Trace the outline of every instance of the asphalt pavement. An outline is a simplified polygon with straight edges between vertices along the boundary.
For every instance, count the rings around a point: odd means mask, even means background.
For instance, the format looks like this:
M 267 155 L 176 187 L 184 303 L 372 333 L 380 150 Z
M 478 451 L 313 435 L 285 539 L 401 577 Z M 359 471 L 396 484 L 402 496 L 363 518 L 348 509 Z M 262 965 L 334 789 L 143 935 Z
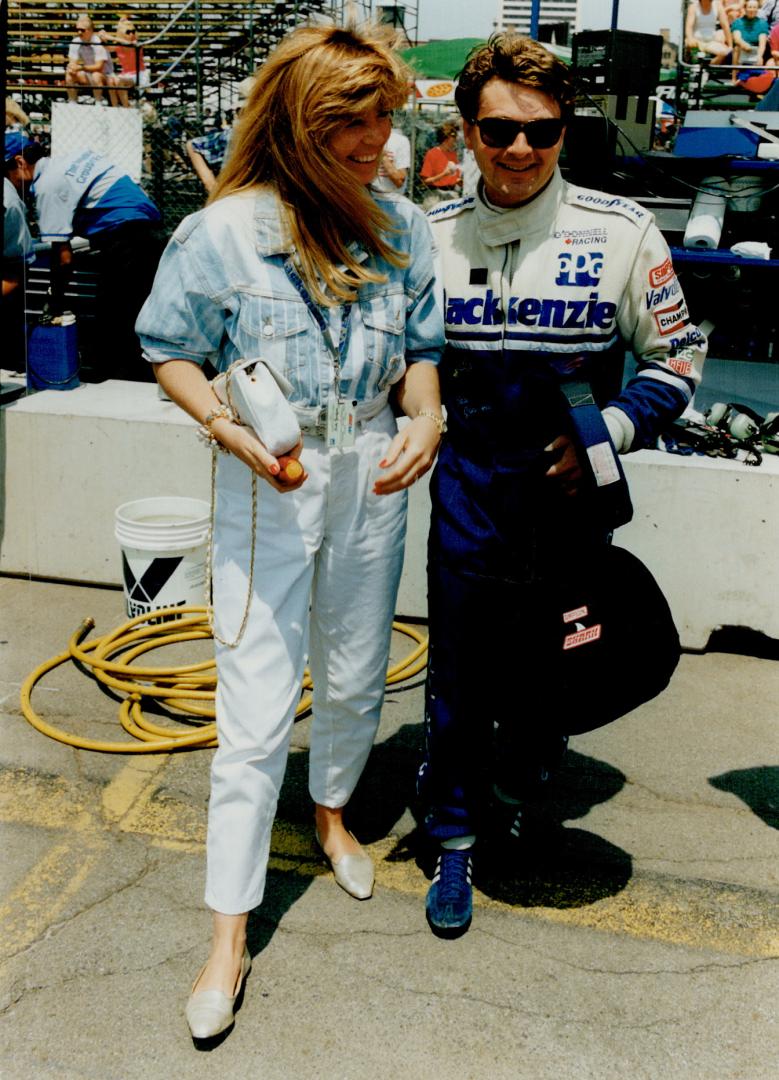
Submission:
M 306 784 L 308 721 L 299 721 L 277 817 L 266 901 L 249 919 L 253 968 L 233 1031 L 207 1050 L 193 1046 L 182 1014 L 190 988 L 207 950 L 210 919 L 202 898 L 210 749 L 132 756 L 77 750 L 35 731 L 20 713 L 19 687 L 35 665 L 66 649 L 69 635 L 90 614 L 100 635 L 124 621 L 123 596 L 118 591 L 2 577 L 0 581 L 1 718 L 0 771 L 0 1074 L 4 1080 L 145 1080 L 218 1077 L 222 1080 L 590 1080 L 772 1080 L 779 1072 L 779 871 L 777 867 L 779 816 L 779 663 L 774 652 L 685 654 L 667 692 L 609 727 L 575 738 L 533 842 L 504 862 L 478 865 L 473 926 L 463 938 L 448 942 L 432 936 L 424 918 L 425 875 L 419 861 L 412 785 L 422 742 L 422 675 L 388 692 L 377 744 L 353 803 L 352 826 L 378 863 L 375 895 L 361 904 L 339 889 L 314 849 Z M 43 718 L 69 732 L 106 740 L 123 739 L 114 698 L 71 664 L 52 671 L 34 691 L 33 704 Z M 513 708 L 519 690 L 511 672 L 489 671 L 483 678 L 504 680 L 506 708 Z M 412 644 L 398 635 L 393 652 L 401 657 Z

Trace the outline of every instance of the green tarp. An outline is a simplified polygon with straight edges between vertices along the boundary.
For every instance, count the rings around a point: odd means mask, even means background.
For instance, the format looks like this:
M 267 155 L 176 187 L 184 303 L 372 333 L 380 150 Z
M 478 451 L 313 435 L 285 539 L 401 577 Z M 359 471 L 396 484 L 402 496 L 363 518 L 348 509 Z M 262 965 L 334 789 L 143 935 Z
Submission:
M 464 65 L 471 50 L 475 47 L 484 43 L 484 38 L 459 38 L 448 40 L 435 40 L 422 45 L 401 51 L 401 56 L 417 72 L 418 78 L 429 79 L 445 79 L 454 80 Z M 569 62 L 571 57 L 571 49 L 547 44 L 544 46 L 565 62 Z

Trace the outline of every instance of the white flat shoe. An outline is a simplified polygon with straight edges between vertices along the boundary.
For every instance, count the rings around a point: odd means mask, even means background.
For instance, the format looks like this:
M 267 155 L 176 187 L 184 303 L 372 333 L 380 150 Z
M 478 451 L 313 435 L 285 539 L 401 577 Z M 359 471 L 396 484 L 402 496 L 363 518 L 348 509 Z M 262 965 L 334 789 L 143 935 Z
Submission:
M 318 832 L 315 831 L 316 841 L 324 857 L 332 869 L 337 883 L 352 897 L 359 900 L 369 899 L 373 891 L 375 875 L 373 860 L 363 851 L 357 854 L 345 854 L 335 863 L 324 850 Z
M 227 1029 L 234 1021 L 234 1007 L 251 967 L 251 955 L 245 947 L 240 971 L 233 996 L 229 996 L 219 990 L 209 990 L 194 992 L 205 968 L 201 969 L 193 985 L 193 990 L 186 1007 L 185 1014 L 193 1039 L 207 1039 L 215 1037 Z

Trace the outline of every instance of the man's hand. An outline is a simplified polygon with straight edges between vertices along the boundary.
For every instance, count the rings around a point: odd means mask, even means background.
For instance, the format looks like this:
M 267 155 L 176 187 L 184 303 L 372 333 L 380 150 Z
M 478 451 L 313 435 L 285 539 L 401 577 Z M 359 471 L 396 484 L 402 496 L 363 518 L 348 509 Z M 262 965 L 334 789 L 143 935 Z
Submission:
M 548 453 L 558 455 L 555 461 L 544 474 L 560 485 L 564 493 L 572 496 L 577 494 L 583 474 L 574 442 L 567 435 L 561 435 L 543 449 Z

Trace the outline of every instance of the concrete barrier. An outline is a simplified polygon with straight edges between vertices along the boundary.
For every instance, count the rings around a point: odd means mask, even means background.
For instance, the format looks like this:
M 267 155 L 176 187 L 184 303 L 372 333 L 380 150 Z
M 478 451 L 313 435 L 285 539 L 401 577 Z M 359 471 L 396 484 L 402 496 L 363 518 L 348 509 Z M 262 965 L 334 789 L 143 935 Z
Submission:
M 3 457 L 1 507 L 0 572 L 116 586 L 121 583 L 120 551 L 113 532 L 115 508 L 123 502 L 158 495 L 180 495 L 209 499 L 210 455 L 195 443 L 194 422 L 172 403 L 161 400 L 154 385 L 111 381 L 66 392 L 45 391 L 16 401 L 0 409 L 0 437 Z M 618 531 L 615 541 L 633 551 L 649 565 L 668 596 L 685 648 L 703 649 L 712 630 L 724 625 L 748 627 L 779 638 L 779 563 L 774 554 L 779 530 L 779 461 L 767 457 L 758 469 L 736 462 L 700 457 L 681 458 L 655 451 L 641 451 L 623 459 L 636 509 L 634 522 Z M 425 576 L 429 494 L 426 478 L 411 489 L 407 549 L 397 610 L 400 617 L 426 617 Z

